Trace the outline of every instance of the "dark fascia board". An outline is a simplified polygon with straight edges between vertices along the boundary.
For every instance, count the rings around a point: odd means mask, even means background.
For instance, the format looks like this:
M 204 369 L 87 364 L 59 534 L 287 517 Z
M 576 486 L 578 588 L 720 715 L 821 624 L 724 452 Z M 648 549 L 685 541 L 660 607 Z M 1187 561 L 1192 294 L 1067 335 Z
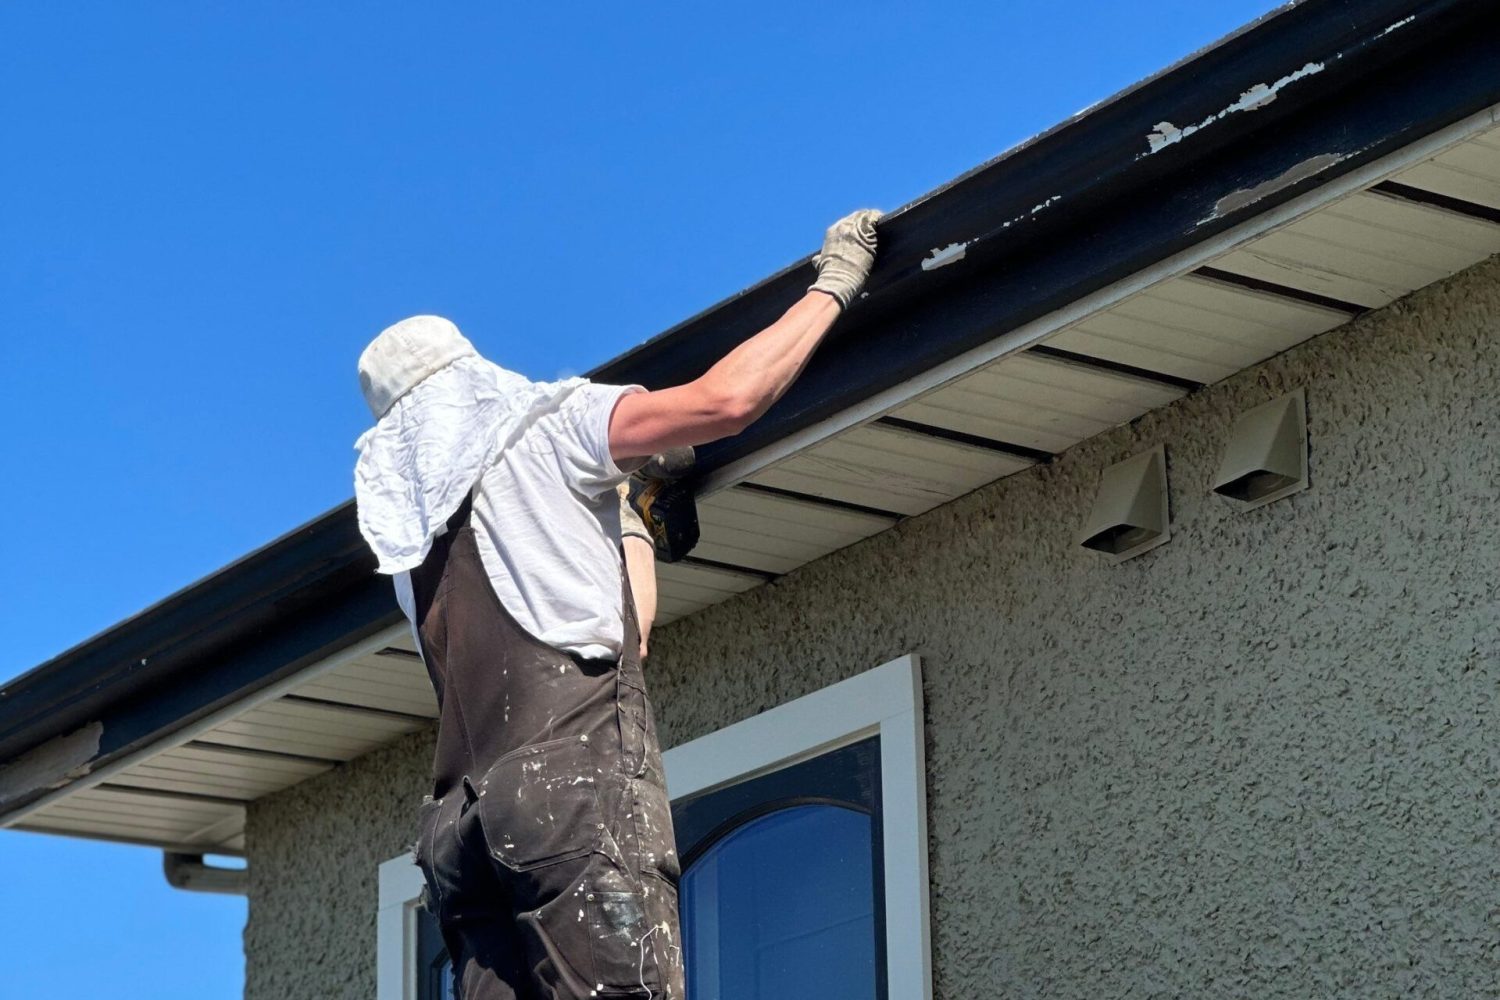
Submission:
M 881 225 L 881 253 L 866 296 L 855 303 L 790 392 L 747 433 L 700 451 L 700 472 L 711 472 L 1047 313 L 1500 101 L 1500 6 L 1489 0 L 1308 0 L 1289 5 L 890 215 Z M 400 619 L 386 582 L 376 577 L 349 503 L 0 688 L 0 762 L 93 720 L 104 720 L 104 742 L 89 766 L 97 769 Z M 595 380 L 661 387 L 693 379 L 736 344 L 776 319 L 813 280 L 806 259 L 592 371 Z M 964 244 L 963 257 L 938 269 L 923 269 L 923 259 L 951 244 Z M 35 796 L 0 803 L 0 818 Z
M 353 502 L 347 502 L 0 687 L 0 762 L 10 761 L 49 739 L 70 733 L 90 722 L 102 722 L 101 742 L 90 769 L 131 753 L 400 620 L 388 581 L 374 574 L 375 561 L 358 533 Z M 0 801 L 0 817 L 30 802 L 47 790 L 40 788 Z

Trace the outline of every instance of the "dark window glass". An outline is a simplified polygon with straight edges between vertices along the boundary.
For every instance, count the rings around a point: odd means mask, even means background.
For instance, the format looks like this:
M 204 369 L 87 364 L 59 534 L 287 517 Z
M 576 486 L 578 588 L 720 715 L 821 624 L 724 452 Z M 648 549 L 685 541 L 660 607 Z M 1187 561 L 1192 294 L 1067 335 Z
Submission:
M 453 969 L 436 918 L 424 908 L 416 909 L 417 921 L 417 1000 L 453 1000 L 457 995 L 453 977 Z
M 876 966 L 869 816 L 840 806 L 801 805 L 764 815 L 741 826 L 702 853 L 682 880 L 682 914 L 689 996 L 706 1000 L 801 1000 L 868 1000 L 876 995 Z
M 881 1000 L 885 997 L 878 738 L 873 738 L 775 772 L 673 804 L 680 852 L 686 863 L 680 893 L 689 996 L 696 1000 Z

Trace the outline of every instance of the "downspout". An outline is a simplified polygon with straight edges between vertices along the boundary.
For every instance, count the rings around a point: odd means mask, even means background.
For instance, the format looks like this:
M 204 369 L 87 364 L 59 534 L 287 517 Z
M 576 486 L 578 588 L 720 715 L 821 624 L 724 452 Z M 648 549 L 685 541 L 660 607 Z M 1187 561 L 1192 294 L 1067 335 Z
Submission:
M 241 895 L 247 895 L 248 885 L 248 867 L 235 869 L 210 865 L 204 862 L 204 854 L 189 854 L 163 851 L 163 870 L 166 880 L 172 887 L 188 891 Z

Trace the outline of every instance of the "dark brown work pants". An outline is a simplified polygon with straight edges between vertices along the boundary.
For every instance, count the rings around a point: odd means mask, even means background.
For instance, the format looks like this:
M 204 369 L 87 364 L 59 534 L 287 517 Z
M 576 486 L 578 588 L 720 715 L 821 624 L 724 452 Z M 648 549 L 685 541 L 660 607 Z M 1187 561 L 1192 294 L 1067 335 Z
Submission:
M 677 903 L 679 868 L 654 721 L 644 688 L 633 607 L 626 582 L 624 655 L 617 661 L 581 659 L 542 643 L 519 626 L 495 595 L 479 557 L 466 502 L 412 578 L 423 655 L 441 707 L 432 796 L 420 806 L 415 856 L 427 882 L 427 906 L 437 916 L 465 1000 L 530 1000 L 621 996 L 683 1000 L 683 978 Z

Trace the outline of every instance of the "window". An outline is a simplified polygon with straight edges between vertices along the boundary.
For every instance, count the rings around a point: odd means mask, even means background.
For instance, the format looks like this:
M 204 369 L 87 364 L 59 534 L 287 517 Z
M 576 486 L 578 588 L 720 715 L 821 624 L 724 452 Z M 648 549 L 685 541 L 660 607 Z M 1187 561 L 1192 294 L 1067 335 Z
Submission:
M 680 854 L 683 860 L 682 910 L 690 995 L 701 1000 L 801 1000 L 931 1000 L 927 876 L 925 781 L 920 661 L 909 655 L 666 752 L 665 760 Z M 380 865 L 377 1000 L 448 1000 L 441 992 L 450 977 L 436 927 L 417 904 L 423 878 L 405 854 Z
M 684 862 L 683 919 L 690 996 L 723 1000 L 794 1000 L 814 996 L 840 1000 L 931 1000 L 921 661 L 909 655 L 671 750 L 664 755 L 680 854 Z M 828 965 L 854 980 L 814 981 Z
M 404 853 L 381 864 L 379 868 L 379 900 L 377 918 L 377 1000 L 450 1000 L 453 996 L 452 968 L 436 919 L 419 904 L 424 879 L 409 854 Z
M 682 800 L 673 809 L 684 873 L 681 885 L 681 914 L 689 996 L 728 1000 L 801 1000 L 884 1000 L 882 874 L 880 856 L 879 737 L 872 737 L 794 765 L 720 790 Z
M 430 917 L 419 904 L 424 878 L 408 852 L 381 863 L 378 872 L 377 950 L 377 1000 L 437 1000 L 419 993 L 418 986 L 427 978 L 419 973 L 419 957 L 431 961 L 430 942 L 433 937 L 440 939 Z M 427 947 L 423 946 L 422 937 L 427 937 Z M 423 934 L 423 923 L 430 925 Z
M 441 934 L 441 929 L 436 917 L 420 907 L 417 911 L 416 948 L 416 983 L 415 1000 L 453 1000 L 456 996 L 456 985 L 453 978 L 454 970 Z

